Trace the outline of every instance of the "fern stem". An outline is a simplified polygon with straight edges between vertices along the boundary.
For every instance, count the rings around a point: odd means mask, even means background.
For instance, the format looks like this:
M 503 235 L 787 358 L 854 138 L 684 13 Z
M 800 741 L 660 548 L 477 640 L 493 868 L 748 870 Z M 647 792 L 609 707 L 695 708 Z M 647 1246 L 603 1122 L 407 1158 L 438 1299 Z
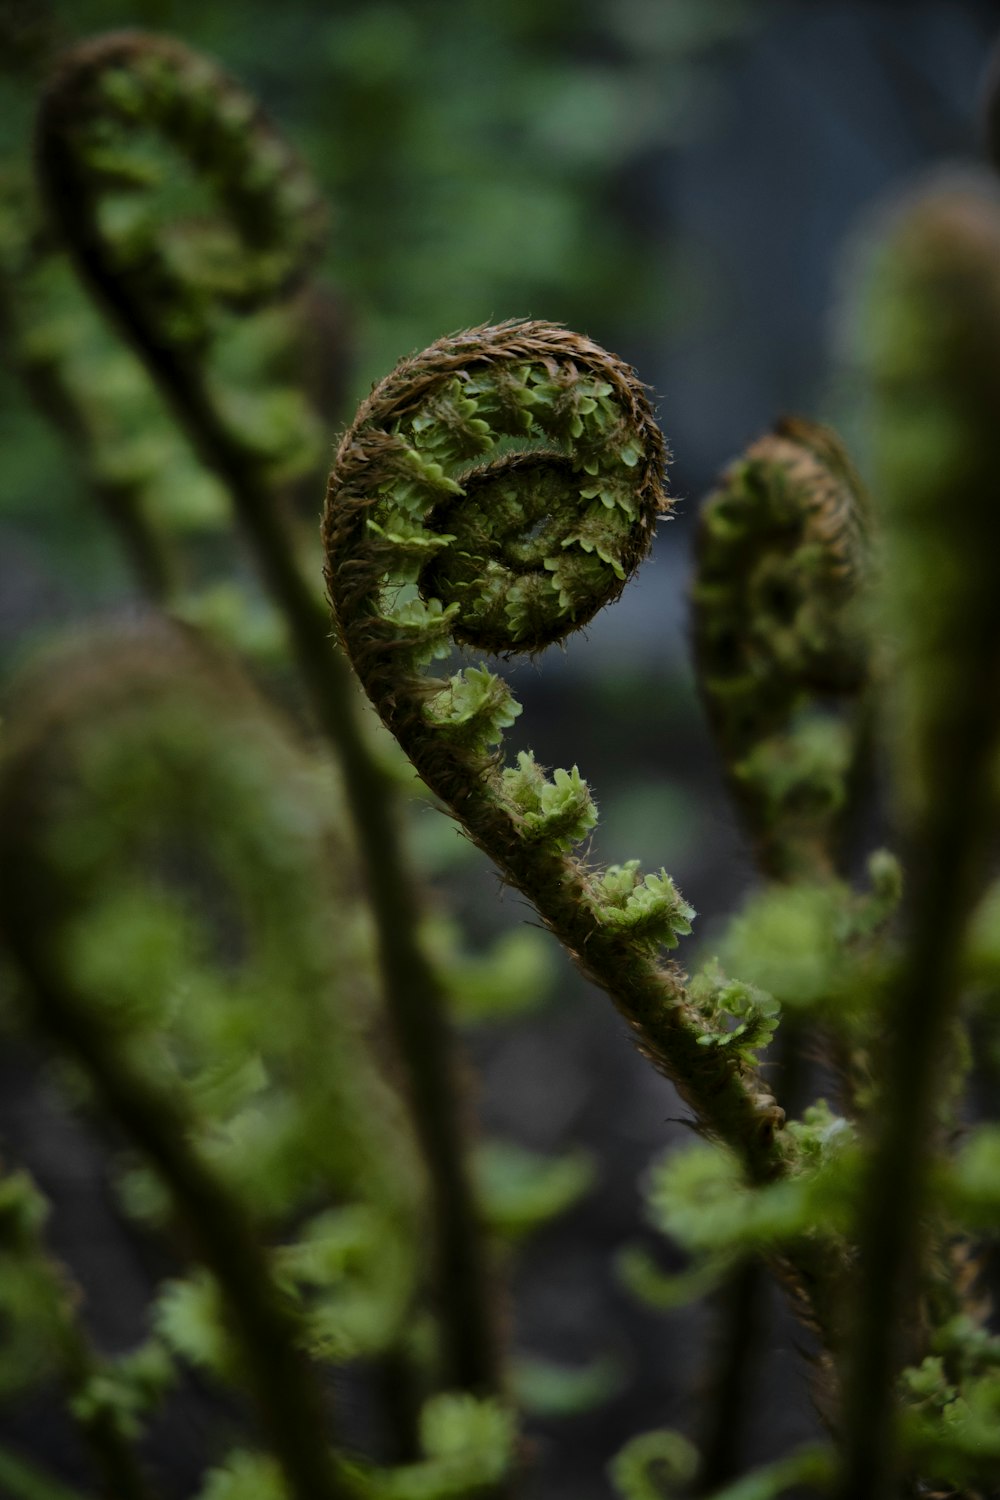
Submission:
M 915 873 L 909 911 L 907 956 L 886 1018 L 889 1037 L 877 1142 L 863 1203 L 859 1252 L 860 1290 L 844 1418 L 845 1452 L 840 1494 L 843 1500 L 882 1500 L 892 1494 L 896 1461 L 894 1380 L 907 1355 L 920 1354 L 911 1345 L 921 1248 L 920 1211 L 931 1161 L 936 1098 L 942 1058 L 947 1056 L 958 987 L 958 964 L 965 921 L 975 890 L 976 865 L 969 860 L 970 841 L 975 836 L 990 783 L 977 745 L 964 760 L 966 773 L 934 822 L 913 845 L 908 865 Z M 982 731 L 991 731 L 990 715 L 983 714 Z
M 995 803 L 994 770 L 1000 727 L 1000 598 L 995 575 L 995 420 L 1000 388 L 1000 196 L 994 184 L 959 180 L 941 184 L 903 206 L 887 230 L 871 280 L 874 313 L 865 329 L 866 356 L 873 379 L 877 469 L 886 530 L 883 626 L 900 653 L 891 693 L 899 805 L 905 829 L 909 876 L 905 953 L 890 991 L 885 1014 L 884 1082 L 873 1127 L 874 1143 L 860 1220 L 860 1288 L 844 1418 L 845 1454 L 839 1492 L 842 1500 L 880 1500 L 894 1492 L 898 1465 L 894 1386 L 904 1354 L 921 1356 L 918 1318 L 922 1243 L 921 1214 L 938 1124 L 948 1099 L 946 1073 L 960 992 L 965 921 L 978 893 Z M 927 448 L 928 412 L 933 412 L 935 449 Z
M 681 972 L 658 958 L 661 942 L 674 946 L 688 911 L 669 882 L 643 927 L 646 893 L 626 905 L 641 879 L 632 866 L 623 867 L 621 906 L 604 897 L 600 880 L 568 848 L 582 839 L 597 814 L 577 773 L 558 772 L 550 783 L 529 758 L 505 781 L 491 745 L 520 709 L 503 683 L 481 669 L 445 682 L 415 669 L 444 651 L 448 636 L 498 654 L 537 650 L 585 622 L 617 593 L 647 550 L 663 499 L 660 480 L 666 449 L 634 373 L 590 341 L 543 322 L 514 322 L 446 338 L 396 368 L 363 405 L 341 445 L 331 477 L 325 519 L 328 584 L 340 633 L 369 696 L 423 778 L 516 887 L 524 892 L 584 972 L 609 993 L 637 1034 L 640 1047 L 671 1080 L 708 1128 L 731 1144 L 758 1180 L 783 1170 L 773 1100 L 758 1078 L 748 1079 L 718 1051 L 700 1046 L 701 1022 L 685 991 Z M 506 435 L 559 444 L 470 466 Z M 397 592 L 416 569 L 422 602 L 417 611 Z
M 120 319 L 203 459 L 227 487 L 264 584 L 287 623 L 294 658 L 309 697 L 314 719 L 341 766 L 376 929 L 385 999 L 407 1076 L 413 1126 L 428 1172 L 437 1256 L 435 1283 L 445 1338 L 445 1385 L 492 1392 L 500 1386 L 499 1351 L 488 1287 L 488 1269 L 463 1151 L 465 1132 L 453 1045 L 440 982 L 421 945 L 415 881 L 406 866 L 395 786 L 368 749 L 351 672 L 339 651 L 331 650 L 326 609 L 308 582 L 278 508 L 276 495 L 242 448 L 219 423 L 198 371 L 168 351 L 144 347 L 141 318 L 130 328 Z
M 145 598 L 160 607 L 165 607 L 176 586 L 175 569 L 168 552 L 132 497 L 124 496 L 120 487 L 106 482 L 98 475 L 91 475 L 90 484 L 98 503 Z M 87 455 L 90 444 L 90 436 L 70 394 L 63 387 L 57 362 L 32 364 L 22 358 L 18 361 L 25 386 L 39 411 L 48 416 L 65 436 L 74 450 Z M 17 282 L 13 281 L 9 288 L 0 287 L 0 295 L 17 296 Z
M 330 649 L 327 614 L 307 579 L 284 521 L 274 484 L 262 474 L 260 459 L 223 422 L 199 361 L 184 344 L 166 334 L 129 278 L 115 273 L 95 215 L 86 163 L 73 149 L 71 105 L 103 68 L 158 50 L 152 39 L 129 33 L 69 55 L 46 99 L 41 121 L 39 163 L 50 207 L 64 234 L 85 283 L 147 367 L 202 460 L 226 484 L 264 584 L 287 621 L 294 655 L 319 729 L 341 763 L 375 924 L 385 999 L 407 1077 L 413 1128 L 427 1166 L 436 1249 L 435 1292 L 443 1325 L 445 1385 L 487 1392 L 501 1388 L 500 1356 L 484 1246 L 464 1152 L 465 1123 L 452 1041 L 441 984 L 419 941 L 420 907 L 403 846 L 395 788 L 368 748 L 350 673 L 340 654 Z M 165 53 L 180 73 L 191 66 L 193 55 L 171 43 Z M 216 89 L 222 102 L 236 87 L 216 71 Z M 274 135 L 254 106 L 253 129 Z M 287 166 L 291 187 L 302 169 Z M 299 237 L 310 238 L 308 224 Z
M 523 892 L 583 973 L 607 993 L 633 1031 L 639 1047 L 690 1107 L 702 1129 L 729 1145 L 752 1184 L 776 1180 L 796 1168 L 796 1145 L 782 1130 L 784 1115 L 757 1069 L 731 1051 L 703 1044 L 710 1022 L 688 992 L 682 970 L 662 957 L 690 927 L 691 912 L 665 871 L 643 876 L 636 861 L 602 870 L 572 853 L 596 822 L 596 808 L 576 767 L 548 774 L 525 752 L 507 769 L 496 746 L 521 709 L 506 684 L 484 666 L 468 667 L 446 680 L 422 669 L 457 643 L 499 656 L 536 652 L 587 622 L 618 594 L 649 548 L 657 515 L 666 505 L 661 484 L 666 447 L 635 372 L 591 341 L 551 323 L 514 321 L 449 336 L 399 364 L 363 404 L 341 443 L 330 478 L 324 522 L 328 588 L 340 636 L 371 700 L 423 779 L 516 888 Z M 774 1265 L 800 1313 L 835 1339 L 845 1259 L 841 1245 L 804 1237 Z

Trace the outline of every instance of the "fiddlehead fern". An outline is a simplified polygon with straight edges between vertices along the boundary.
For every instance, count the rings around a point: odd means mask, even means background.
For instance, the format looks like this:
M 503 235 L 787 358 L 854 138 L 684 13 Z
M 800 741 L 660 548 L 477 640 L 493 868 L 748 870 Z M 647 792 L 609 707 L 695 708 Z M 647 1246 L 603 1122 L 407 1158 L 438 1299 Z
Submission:
M 629 574 L 649 550 L 656 518 L 667 507 L 662 485 L 666 448 L 641 385 L 628 367 L 590 341 L 549 323 L 513 322 L 445 338 L 400 366 L 371 394 L 343 439 L 331 477 L 324 526 L 330 596 L 342 640 L 372 701 L 428 785 L 445 801 L 512 883 L 525 892 L 583 969 L 607 990 L 635 1030 L 641 1046 L 696 1110 L 704 1125 L 732 1143 L 753 1174 L 766 1176 L 782 1169 L 775 1102 L 753 1073 L 698 1042 L 704 1027 L 676 969 L 659 961 L 661 947 L 674 947 L 693 915 L 665 872 L 643 876 L 635 862 L 595 872 L 571 853 L 597 821 L 594 803 L 576 768 L 547 777 L 529 754 L 504 770 L 494 747 L 520 709 L 506 685 L 485 667 L 469 667 L 447 679 L 421 676 L 420 667 L 449 651 L 452 636 L 496 653 L 531 652 L 581 626 L 620 592 Z
M 643 391 L 631 370 L 590 342 L 550 324 L 514 322 L 446 338 L 398 367 L 368 398 L 341 444 L 331 479 L 324 526 L 331 597 L 343 640 L 374 704 L 437 793 L 468 808 L 468 822 L 503 809 L 515 820 L 519 797 L 525 804 L 518 831 L 539 845 L 577 843 L 592 819 L 586 790 L 577 776 L 565 780 L 558 810 L 528 762 L 506 783 L 489 774 L 500 730 L 520 711 L 504 684 L 476 668 L 448 681 L 422 678 L 419 666 L 446 653 L 451 638 L 496 654 L 536 651 L 585 624 L 615 596 L 651 545 L 656 518 L 666 506 L 661 479 L 667 452 Z M 477 789 L 473 773 L 487 772 L 487 786 Z
M 335 832 L 315 775 L 233 666 L 204 651 L 187 633 L 160 624 L 85 637 L 38 669 L 21 696 L 0 784 L 0 922 L 38 1024 L 86 1071 L 97 1096 L 152 1166 L 161 1203 L 215 1279 L 241 1353 L 237 1367 L 258 1399 L 293 1493 L 305 1497 L 343 1492 L 324 1437 L 324 1400 L 299 1350 L 304 1341 L 341 1358 L 352 1355 L 351 1283 L 317 1271 L 326 1241 L 335 1247 L 358 1226 L 368 1229 L 367 1327 L 377 1303 L 380 1325 L 364 1354 L 391 1343 L 408 1312 L 421 1267 L 414 1259 L 414 1173 L 404 1134 L 391 1125 L 393 1110 L 348 1016 L 358 961 L 349 927 L 331 933 L 328 908 L 349 909 L 329 861 Z M 308 1292 L 302 1317 L 288 1302 L 301 1277 Z M 278 1233 L 281 1250 L 265 1251 L 262 1240 Z
M 245 311 L 289 292 L 306 274 L 325 235 L 325 212 L 310 176 L 251 96 L 208 59 L 167 38 L 126 31 L 86 43 L 69 53 L 47 92 L 39 124 L 39 165 L 51 208 L 88 275 L 141 341 L 154 328 L 161 342 L 179 347 L 205 341 L 216 304 Z M 137 131 L 158 135 L 194 170 L 196 181 L 225 213 L 177 215 L 177 202 L 161 162 L 133 135 Z M 156 186 L 166 198 L 158 205 Z M 133 134 L 127 147 L 122 131 Z
M 203 461 L 224 483 L 263 577 L 288 618 L 297 645 L 308 631 L 310 600 L 295 557 L 298 545 L 281 514 L 281 487 L 315 457 L 315 419 L 292 388 L 260 395 L 232 379 L 227 352 L 244 314 L 281 303 L 309 273 L 323 243 L 324 215 L 317 189 L 295 153 L 265 117 L 256 101 L 212 62 L 171 39 L 126 31 L 97 39 L 64 53 L 44 94 L 37 125 L 37 168 L 44 205 L 83 282 L 142 360 Z
M 254 100 L 210 63 L 177 43 L 137 33 L 108 36 L 67 54 L 43 101 L 38 130 L 38 166 L 48 207 L 87 285 L 143 360 L 204 462 L 224 482 L 266 587 L 283 616 L 316 723 L 341 760 L 374 915 L 387 1003 L 407 1075 L 415 1130 L 427 1162 L 438 1245 L 438 1298 L 445 1324 L 445 1385 L 494 1391 L 499 1383 L 497 1342 L 476 1215 L 462 1145 L 464 1135 L 442 990 L 420 942 L 418 905 L 401 846 L 392 781 L 369 752 L 347 666 L 329 647 L 328 617 L 278 503 L 302 438 L 302 410 L 293 402 L 265 409 L 229 388 L 218 355 L 232 311 L 289 291 L 304 272 L 321 236 L 321 217 L 315 190 L 290 148 L 274 133 Z M 165 143 L 196 169 L 206 163 L 205 184 L 231 222 L 189 217 L 172 230 L 171 175 L 158 153 Z
M 583 625 L 619 594 L 629 574 L 649 551 L 657 516 L 668 507 L 661 483 L 667 452 L 642 386 L 629 368 L 595 344 L 554 325 L 516 321 L 442 340 L 400 366 L 367 399 L 340 448 L 327 524 L 333 597 L 345 636 L 361 648 L 359 616 L 394 618 L 368 602 L 372 579 L 392 561 L 391 588 L 413 580 L 428 609 L 445 611 L 443 624 L 422 626 L 407 604 L 395 618 L 412 634 L 417 658 L 425 645 L 446 634 L 496 654 L 538 650 Z M 359 555 L 349 559 L 350 594 L 339 579 L 337 545 L 347 530 L 369 532 L 370 568 Z M 473 462 L 493 454 L 506 438 L 525 447 L 473 467 Z M 381 634 L 372 624 L 373 648 Z
M 859 740 L 857 714 L 836 718 L 822 707 L 830 699 L 857 699 L 866 674 L 856 602 L 867 572 L 867 500 L 845 453 L 832 431 L 801 420 L 786 420 L 752 445 L 727 471 L 701 512 L 698 573 L 694 591 L 694 632 L 701 688 L 734 792 L 754 839 L 764 872 L 778 878 L 829 873 L 835 864 L 833 842 Z

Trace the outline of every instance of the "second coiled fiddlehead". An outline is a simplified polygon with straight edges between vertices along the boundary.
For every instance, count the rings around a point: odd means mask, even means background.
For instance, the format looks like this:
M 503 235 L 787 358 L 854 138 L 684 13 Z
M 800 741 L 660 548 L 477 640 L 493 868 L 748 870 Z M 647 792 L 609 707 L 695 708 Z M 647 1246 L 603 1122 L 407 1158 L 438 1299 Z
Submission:
M 689 927 L 693 914 L 666 873 L 643 875 L 635 862 L 596 871 L 572 853 L 596 822 L 596 808 L 576 768 L 547 777 L 529 753 L 504 770 L 495 746 L 521 709 L 505 684 L 484 666 L 468 667 L 447 679 L 422 675 L 421 667 L 449 652 L 452 638 L 497 654 L 534 652 L 581 626 L 614 597 L 650 548 L 656 519 L 669 506 L 662 487 L 666 448 L 643 388 L 629 367 L 587 339 L 545 322 L 510 322 L 445 338 L 399 366 L 366 400 L 340 446 L 330 482 L 324 526 L 330 596 L 341 637 L 373 702 L 423 778 L 538 910 L 584 971 L 611 994 L 653 1062 L 672 1079 L 705 1127 L 732 1143 L 752 1175 L 766 1177 L 782 1170 L 782 1148 L 774 1134 L 781 1115 L 759 1077 L 699 1042 L 705 1027 L 677 969 L 659 958 Z
M 814 423 L 788 418 L 756 442 L 727 471 L 701 513 L 698 573 L 694 591 L 694 632 L 702 692 L 735 795 L 750 830 L 763 871 L 776 879 L 828 874 L 836 864 L 832 843 L 847 797 L 847 784 L 860 739 L 856 715 L 826 712 L 826 703 L 857 700 L 867 674 L 857 604 L 867 573 L 868 500 L 836 435 Z

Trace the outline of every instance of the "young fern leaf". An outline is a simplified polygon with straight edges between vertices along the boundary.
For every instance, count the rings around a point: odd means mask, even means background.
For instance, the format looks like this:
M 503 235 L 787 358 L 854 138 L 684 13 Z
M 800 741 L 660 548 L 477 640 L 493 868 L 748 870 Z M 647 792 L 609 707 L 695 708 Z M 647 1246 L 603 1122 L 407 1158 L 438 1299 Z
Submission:
M 115 303 L 122 319 L 133 322 L 140 342 L 151 324 L 175 348 L 201 343 L 208 337 L 213 303 L 244 310 L 289 293 L 306 274 L 325 237 L 326 217 L 321 198 L 295 153 L 270 124 L 256 101 L 211 61 L 170 38 L 123 31 L 85 43 L 65 55 L 44 98 L 39 129 L 39 164 L 52 211 L 92 281 Z M 128 135 L 145 130 L 160 136 L 201 176 L 202 186 L 224 211 L 224 216 L 194 213 L 178 222 L 172 208 L 158 212 L 154 189 L 163 185 L 162 168 L 129 147 Z
M 642 387 L 630 368 L 586 338 L 544 322 L 515 321 L 447 337 L 399 365 L 363 404 L 340 446 L 330 480 L 324 523 L 328 587 L 339 634 L 372 702 L 425 781 L 514 884 L 526 893 L 585 973 L 606 989 L 636 1032 L 642 1050 L 674 1082 L 706 1128 L 730 1142 L 754 1177 L 781 1173 L 785 1155 L 774 1131 L 781 1115 L 759 1077 L 723 1049 L 700 1045 L 705 1029 L 677 971 L 659 956 L 689 930 L 693 914 L 665 872 L 643 875 L 635 862 L 594 873 L 575 851 L 593 826 L 597 812 L 576 767 L 548 778 L 527 754 L 505 770 L 496 747 L 500 731 L 520 710 L 508 687 L 484 665 L 447 680 L 420 671 L 452 639 L 495 655 L 532 653 L 580 628 L 611 600 L 649 551 L 657 518 L 669 507 L 662 486 L 667 450 Z
M 67 255 L 42 218 L 36 193 L 28 183 L 14 180 L 0 186 L 0 323 L 4 332 L 4 353 L 35 405 L 68 443 L 88 490 L 114 533 L 143 597 L 190 617 L 204 618 L 246 651 L 262 655 L 267 639 L 260 620 L 268 605 L 234 582 L 217 583 L 205 575 L 210 553 L 228 561 L 233 514 L 227 490 L 199 461 L 143 365 L 92 304 Z M 228 342 L 238 346 L 241 401 L 264 401 L 298 394 L 273 389 L 280 358 L 302 353 L 301 301 L 233 320 Z M 320 442 L 307 440 L 304 429 L 298 461 L 316 460 Z M 280 626 L 270 626 L 271 655 L 282 636 Z M 303 429 L 314 419 L 304 409 Z
M 311 272 L 324 241 L 325 214 L 318 191 L 292 148 L 267 120 L 256 100 L 208 59 L 169 38 L 122 31 L 83 44 L 64 53 L 43 96 L 38 120 L 36 165 L 43 204 L 86 289 L 140 359 L 203 462 L 229 493 L 266 585 L 301 637 L 309 610 L 308 589 L 298 575 L 297 540 L 289 534 L 278 503 L 288 477 L 314 465 L 318 449 L 317 421 L 297 388 L 257 390 L 246 382 L 247 349 L 230 347 L 243 335 L 248 315 L 287 310 L 289 296 Z M 114 418 L 104 417 L 99 447 L 114 447 Z M 145 517 L 145 552 L 157 545 L 156 525 Z
M 737 960 L 734 981 L 713 961 L 692 981 L 691 991 L 716 1027 L 702 1042 L 752 1057 L 771 1041 L 787 1001 L 774 1063 L 786 1102 L 794 1106 L 804 1047 L 800 991 L 787 949 L 795 902 L 810 901 L 818 919 L 804 938 L 801 970 L 812 958 L 814 988 L 829 989 L 834 965 L 818 961 L 846 916 L 851 896 L 835 882 L 838 837 L 864 742 L 863 690 L 867 676 L 857 607 L 868 575 L 867 498 L 835 434 L 813 423 L 785 419 L 728 468 L 701 511 L 693 602 L 694 637 L 701 692 L 734 798 L 750 834 L 758 867 L 772 884 L 744 916 L 742 924 L 780 979 L 773 985 Z M 707 1389 L 702 1494 L 737 1470 L 760 1297 L 758 1269 L 739 1263 L 720 1298 L 723 1328 Z M 836 1036 L 836 1062 L 852 1080 L 859 1071 L 856 1049 Z M 686 1277 L 695 1284 L 733 1258 L 718 1246 L 699 1279 L 697 1268 Z M 826 1333 L 835 1333 L 836 1299 L 827 1302 Z M 769 904 L 777 919 L 768 927 L 759 917 Z M 771 952 L 777 930 L 780 957 Z
M 804 420 L 784 420 L 729 468 L 701 512 L 694 604 L 694 633 L 701 689 L 737 803 L 743 813 L 764 872 L 779 879 L 828 873 L 835 865 L 835 837 L 860 739 L 856 701 L 867 676 L 856 601 L 867 575 L 868 503 L 860 482 L 834 433 Z M 842 698 L 853 711 L 838 719 L 823 702 Z
M 622 1500 L 672 1500 L 677 1494 L 686 1492 L 698 1469 L 698 1454 L 692 1444 L 679 1433 L 668 1429 L 660 1429 L 633 1436 L 608 1467 L 608 1475 L 616 1495 Z

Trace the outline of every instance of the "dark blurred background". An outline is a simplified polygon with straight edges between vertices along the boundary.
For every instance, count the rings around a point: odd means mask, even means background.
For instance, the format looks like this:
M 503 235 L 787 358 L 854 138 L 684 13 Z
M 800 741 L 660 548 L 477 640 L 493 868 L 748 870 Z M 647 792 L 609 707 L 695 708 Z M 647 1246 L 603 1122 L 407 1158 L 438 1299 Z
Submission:
M 360 395 L 403 354 L 470 323 L 526 315 L 566 321 L 625 356 L 652 387 L 673 453 L 674 516 L 661 526 L 654 557 L 616 606 L 566 648 L 514 673 L 526 708 L 515 737 L 548 765 L 580 765 L 602 807 L 596 854 L 668 868 L 699 913 L 689 953 L 711 949 L 713 927 L 753 883 L 753 871 L 724 796 L 694 688 L 687 641 L 686 594 L 696 504 L 720 467 L 782 412 L 851 423 L 852 383 L 837 367 L 836 334 L 852 240 L 872 205 L 934 163 L 976 155 L 976 93 L 1000 7 L 989 0 L 763 3 L 752 0 L 505 0 L 497 2 L 298 0 L 206 5 L 195 0 L 74 0 L 51 12 L 67 39 L 130 24 L 171 32 L 214 55 L 256 92 L 306 156 L 334 205 L 326 274 L 342 305 L 350 395 L 328 416 L 332 438 Z M 612 1371 L 616 1393 L 589 1417 L 536 1422 L 531 1498 L 593 1500 L 610 1493 L 603 1466 L 630 1434 L 663 1424 L 693 1429 L 709 1317 L 702 1308 L 662 1317 L 636 1307 L 615 1283 L 614 1252 L 643 1234 L 638 1179 L 653 1154 L 686 1132 L 673 1093 L 642 1061 L 605 1000 L 566 970 L 545 1015 L 468 1037 L 486 1127 L 539 1150 L 587 1147 L 597 1160 L 596 1189 L 572 1215 L 530 1247 L 516 1271 L 509 1319 L 520 1351 Z M 123 564 L 60 446 L 7 373 L 0 373 L 0 666 L 6 676 L 38 636 L 131 597 Z M 27 1160 L 57 1204 L 54 1234 L 79 1267 L 96 1329 L 108 1343 L 126 1342 L 145 1278 L 115 1226 L 99 1148 L 18 1058 L 0 1066 L 0 1121 L 5 1157 Z M 749 1433 L 748 1459 L 775 1455 L 815 1429 L 796 1341 L 775 1297 Z M 439 894 L 477 943 L 528 915 L 474 854 L 457 870 L 441 849 L 453 835 L 431 807 L 416 813 L 416 845 Z M 28 149 L 31 91 L 9 75 L 0 80 L 0 152 L 8 159 Z M 164 1448 L 172 1495 L 189 1493 L 200 1444 L 198 1407 Z M 63 1441 L 44 1413 L 27 1410 L 10 1418 L 22 1438 L 44 1448 Z

